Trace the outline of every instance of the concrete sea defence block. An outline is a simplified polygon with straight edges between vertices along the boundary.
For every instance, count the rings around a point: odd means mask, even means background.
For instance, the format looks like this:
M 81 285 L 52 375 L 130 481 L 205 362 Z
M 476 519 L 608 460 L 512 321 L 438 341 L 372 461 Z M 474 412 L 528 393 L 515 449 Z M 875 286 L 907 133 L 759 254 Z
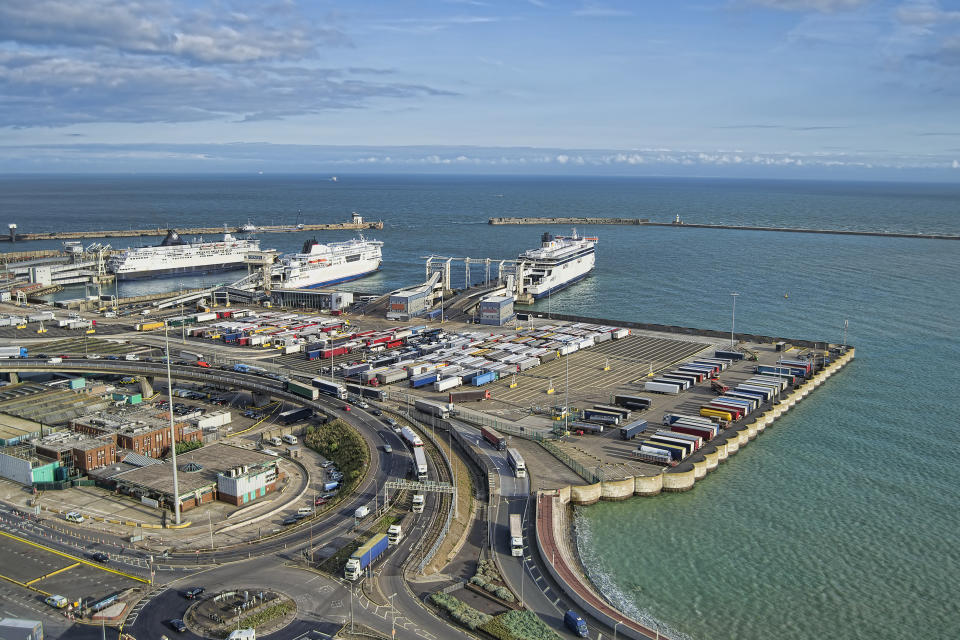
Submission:
M 562 504 L 566 504 L 570 502 L 571 498 L 572 490 L 571 486 L 568 485 L 563 487 L 558 490 L 559 499 Z
M 707 474 L 708 470 L 708 466 L 705 459 L 693 463 L 695 480 L 703 479 Z
M 747 429 L 746 431 L 749 439 L 752 440 L 757 437 L 758 429 L 758 425 L 757 420 L 747 425 Z
M 662 491 L 663 485 L 663 479 L 665 474 L 659 473 L 660 474 L 649 476 L 634 476 L 634 494 L 640 496 L 653 496 L 657 495 Z
M 663 490 L 670 492 L 680 492 L 687 491 L 693 488 L 696 478 L 694 469 L 675 473 L 664 473 Z
M 589 485 L 579 485 L 571 487 L 571 496 L 570 501 L 576 505 L 589 505 L 594 504 L 600 500 L 602 493 L 602 482 Z
M 744 430 L 737 433 L 737 437 L 738 445 L 741 447 L 747 444 L 750 440 L 749 436 L 748 431 Z
M 739 448 L 739 439 L 734 437 L 729 437 L 726 444 L 727 454 L 728 457 L 738 452 Z
M 717 468 L 720 460 L 718 451 L 714 451 L 709 453 L 704 454 L 704 457 L 707 471 L 711 471 Z
M 601 499 L 609 501 L 623 500 L 633 496 L 635 484 L 633 476 L 622 480 L 608 481 L 601 482 Z
M 715 445 L 716 447 L 718 458 L 718 462 L 722 462 L 726 460 L 729 455 L 728 447 L 726 443 L 725 443 Z

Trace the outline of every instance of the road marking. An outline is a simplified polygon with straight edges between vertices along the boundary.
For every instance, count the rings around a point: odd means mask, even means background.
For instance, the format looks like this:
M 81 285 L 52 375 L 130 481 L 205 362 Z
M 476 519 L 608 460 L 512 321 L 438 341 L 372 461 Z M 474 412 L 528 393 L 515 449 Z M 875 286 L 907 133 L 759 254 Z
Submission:
M 100 570 L 132 579 L 146 584 L 150 584 L 149 580 L 130 574 L 94 563 L 57 550 L 8 533 L 0 532 L 1 535 L 28 545 L 54 554 Z
M 81 565 L 78 562 L 62 568 L 29 581 L 24 584 L 30 586 L 31 585 L 42 580 L 74 568 Z

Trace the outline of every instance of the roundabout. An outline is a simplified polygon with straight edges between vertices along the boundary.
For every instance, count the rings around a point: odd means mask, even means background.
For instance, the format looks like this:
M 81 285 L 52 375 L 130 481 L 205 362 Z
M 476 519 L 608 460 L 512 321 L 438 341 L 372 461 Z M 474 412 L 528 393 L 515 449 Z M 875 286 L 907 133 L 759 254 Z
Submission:
M 290 596 L 272 589 L 250 589 L 246 588 L 223 591 L 208 595 L 197 601 L 188 608 L 183 619 L 189 629 L 198 635 L 210 638 L 226 638 L 233 629 L 254 629 L 259 635 L 264 636 L 279 631 L 291 623 L 297 616 L 297 604 Z

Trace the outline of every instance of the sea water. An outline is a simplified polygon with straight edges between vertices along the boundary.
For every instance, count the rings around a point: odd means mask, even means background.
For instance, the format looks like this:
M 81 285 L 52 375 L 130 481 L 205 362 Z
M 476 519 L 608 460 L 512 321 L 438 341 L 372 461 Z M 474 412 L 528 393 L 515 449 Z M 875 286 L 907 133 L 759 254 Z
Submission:
M 729 330 L 733 321 L 731 292 L 737 292 L 736 331 L 840 343 L 848 320 L 847 341 L 858 349 L 855 360 L 689 492 L 601 504 L 576 510 L 577 541 L 591 578 L 608 598 L 633 615 L 654 621 L 669 634 L 691 638 L 798 639 L 827 634 L 842 638 L 955 638 L 958 628 L 960 497 L 955 449 L 958 435 L 956 365 L 960 360 L 960 241 L 598 225 L 577 230 L 598 237 L 596 269 L 590 278 L 537 304 L 537 308 L 596 317 Z M 343 176 L 336 182 L 308 176 L 121 176 L 0 178 L 0 212 L 22 232 L 61 230 L 286 224 L 347 221 L 352 210 L 385 223 L 384 230 L 363 232 L 385 242 L 383 271 L 350 284 L 353 290 L 376 293 L 423 281 L 426 255 L 508 259 L 538 244 L 541 232 L 566 233 L 566 227 L 488 226 L 489 216 L 609 216 L 714 223 L 960 234 L 960 185 L 598 178 Z M 262 235 L 262 247 L 295 252 L 306 239 L 343 240 L 357 233 L 345 231 Z M 221 274 L 211 278 L 181 278 L 120 284 L 121 296 L 230 280 Z M 0 244 L 4 251 L 59 246 L 59 242 Z M 110 239 L 114 247 L 137 246 L 141 239 Z M 471 281 L 483 280 L 485 267 L 471 265 Z M 454 278 L 464 281 L 463 268 L 454 264 Z

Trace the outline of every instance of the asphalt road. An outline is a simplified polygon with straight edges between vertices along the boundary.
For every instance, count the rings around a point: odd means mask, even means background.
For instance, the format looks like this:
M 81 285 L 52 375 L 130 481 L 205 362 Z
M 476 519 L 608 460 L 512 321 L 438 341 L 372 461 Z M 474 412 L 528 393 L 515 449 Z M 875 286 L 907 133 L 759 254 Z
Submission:
M 529 478 L 516 478 L 507 458 L 507 451 L 498 451 L 482 438 L 478 429 L 455 420 L 451 422 L 464 437 L 479 447 L 499 476 L 498 483 L 500 488 L 496 503 L 489 504 L 493 514 L 491 539 L 502 574 L 518 595 L 522 594 L 521 600 L 564 638 L 578 638 L 567 630 L 563 622 L 563 615 L 566 610 L 575 607 L 543 573 L 535 561 L 536 552 L 533 540 L 534 506 L 529 493 Z M 509 515 L 517 512 L 524 517 L 524 556 L 519 558 L 512 556 L 509 535 Z M 595 631 L 590 634 L 595 637 Z

